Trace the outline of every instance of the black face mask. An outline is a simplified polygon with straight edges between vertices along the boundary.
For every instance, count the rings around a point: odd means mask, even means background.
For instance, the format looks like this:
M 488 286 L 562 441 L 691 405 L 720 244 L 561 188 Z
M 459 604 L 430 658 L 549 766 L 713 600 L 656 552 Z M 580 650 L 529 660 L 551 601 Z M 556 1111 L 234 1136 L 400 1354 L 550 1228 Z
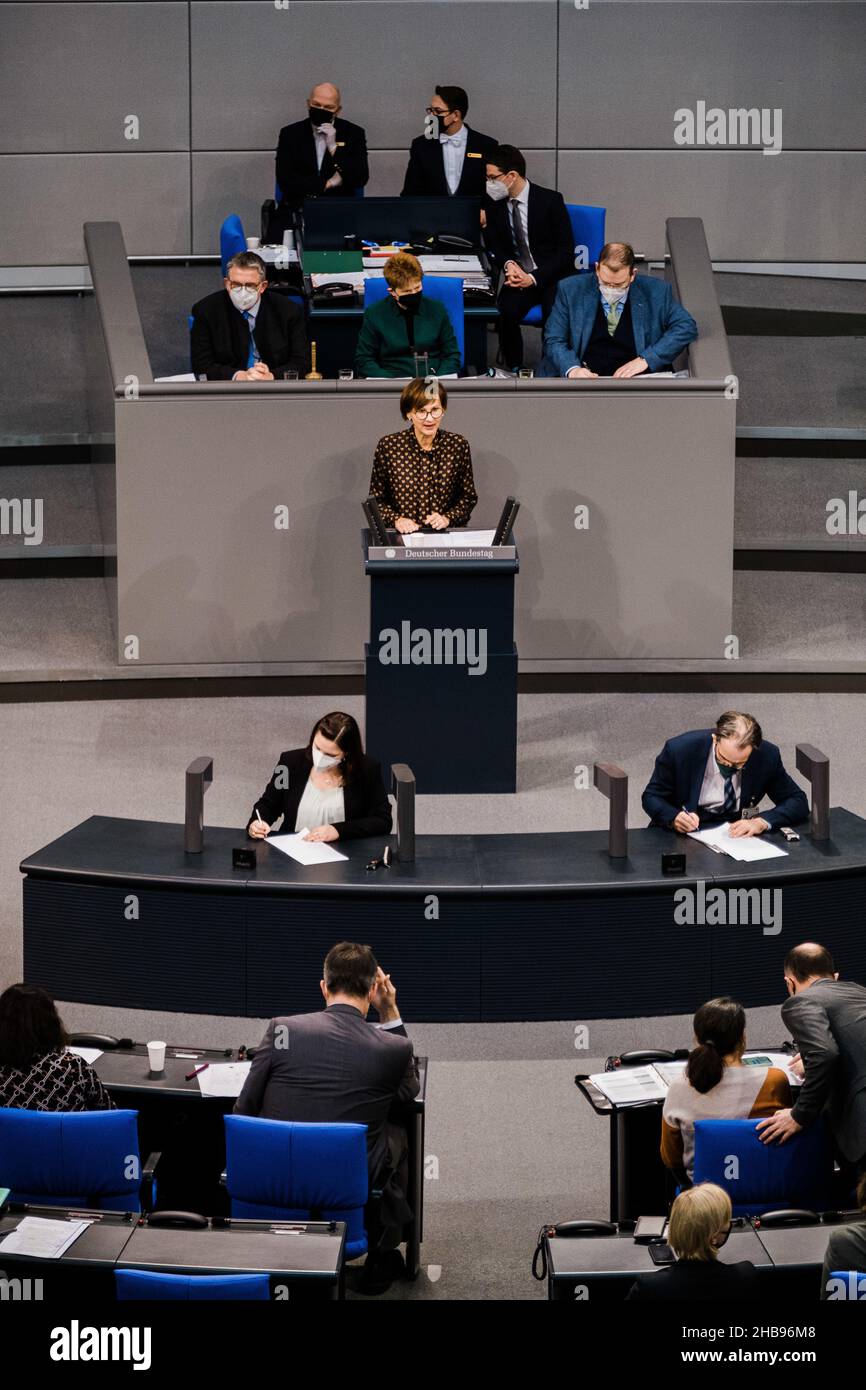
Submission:
M 398 303 L 404 311 L 410 314 L 417 314 L 422 296 L 422 292 L 418 291 L 410 294 L 405 294 L 397 300 Z
M 336 120 L 335 114 L 322 108 L 312 107 L 309 110 L 309 118 L 316 127 Z

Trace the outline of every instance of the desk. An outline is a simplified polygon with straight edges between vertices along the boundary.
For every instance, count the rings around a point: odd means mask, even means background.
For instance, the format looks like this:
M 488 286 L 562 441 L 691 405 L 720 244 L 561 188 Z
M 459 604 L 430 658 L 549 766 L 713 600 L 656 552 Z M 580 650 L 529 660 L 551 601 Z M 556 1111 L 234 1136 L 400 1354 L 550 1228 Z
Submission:
M 764 936 L 762 926 L 678 926 L 676 891 L 722 880 L 727 887 L 754 882 L 748 865 L 731 865 L 699 843 L 653 828 L 630 831 L 628 859 L 609 859 L 606 832 L 511 835 L 417 837 L 415 862 L 369 873 L 364 866 L 382 847 L 382 839 L 341 843 L 346 861 L 304 868 L 264 842 L 257 846 L 255 870 L 231 870 L 231 847 L 245 842 L 242 829 L 206 828 L 203 854 L 185 855 L 181 825 L 94 816 L 23 861 L 24 979 L 44 986 L 59 999 L 121 1007 L 264 1018 L 319 1008 L 321 961 L 336 939 L 368 939 L 400 984 L 401 1006 L 407 1021 L 570 1020 L 689 1013 L 717 994 L 733 994 L 747 1007 L 782 1003 L 780 963 L 792 944 L 817 937 L 829 947 L 849 978 L 866 975 L 866 944 L 860 924 L 866 871 L 866 821 L 839 807 L 831 811 L 832 840 L 816 844 L 805 828 L 787 856 L 757 865 L 761 883 L 784 889 L 784 917 L 777 935 Z M 686 875 L 674 879 L 661 875 L 661 851 L 676 846 L 686 852 Z M 131 892 L 139 899 L 139 920 L 127 921 L 124 901 Z M 439 920 L 424 916 L 429 894 L 439 899 Z
M 620 1232 L 615 1235 L 546 1239 L 548 1266 L 548 1298 L 555 1301 L 573 1300 L 577 1286 L 585 1287 L 591 1307 L 597 1301 L 623 1301 L 636 1276 L 656 1270 L 647 1246 L 635 1244 L 632 1232 Z M 773 1262 L 751 1225 L 742 1223 L 738 1229 L 732 1229 L 729 1239 L 719 1252 L 719 1260 L 727 1265 L 748 1259 L 758 1268 L 771 1268 Z
M 138 1109 L 144 1138 L 139 1146 L 145 1152 L 159 1151 L 163 1155 L 158 1172 L 159 1206 L 220 1214 L 225 1208 L 225 1194 L 217 1178 L 225 1166 L 224 1115 L 233 1112 L 234 1097 L 203 1097 L 198 1079 L 186 1080 L 186 1073 L 205 1060 L 224 1062 L 236 1053 L 210 1049 L 168 1046 L 164 1073 L 155 1076 L 149 1069 L 146 1045 L 137 1042 L 132 1048 L 108 1049 L 95 1060 L 94 1069 L 118 1106 Z M 412 1279 L 419 1273 L 423 1223 L 425 1133 L 428 1057 L 417 1057 L 420 1091 L 413 1101 L 393 1106 L 390 1118 L 406 1127 L 409 1144 L 409 1189 L 406 1196 L 415 1218 L 405 1227 L 406 1265 Z M 195 1157 L 195 1177 L 182 1188 L 180 1197 L 165 1197 L 167 1165 L 172 1165 L 174 1145 Z M 183 1179 L 175 1172 L 169 1174 L 170 1192 L 174 1195 Z M 205 1156 L 211 1155 L 210 1173 L 205 1169 Z M 176 1055 L 195 1053 L 198 1061 Z

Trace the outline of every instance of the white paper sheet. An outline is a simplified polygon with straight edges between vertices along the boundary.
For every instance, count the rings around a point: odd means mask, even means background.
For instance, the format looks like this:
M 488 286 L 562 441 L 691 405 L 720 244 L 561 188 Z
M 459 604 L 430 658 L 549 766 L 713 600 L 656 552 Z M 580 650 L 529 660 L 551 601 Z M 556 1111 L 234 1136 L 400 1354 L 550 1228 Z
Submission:
M 479 257 L 474 254 L 422 254 L 419 258 L 424 274 L 449 275 L 460 277 L 471 275 L 481 275 L 482 267 Z
M 787 852 L 760 837 L 753 836 L 733 837 L 730 833 L 730 826 L 726 823 L 721 825 L 688 833 L 689 837 L 736 860 L 744 862 L 754 862 L 779 857 L 787 857 Z
M 239 1096 L 252 1064 L 245 1061 L 228 1063 L 211 1064 L 197 1076 L 202 1096 L 211 1097 L 235 1097 Z
M 258 247 L 255 252 L 267 264 L 275 264 L 283 266 L 298 264 L 298 253 L 296 249 L 288 249 L 281 244 L 268 244 Z
M 80 1057 L 88 1063 L 92 1065 L 102 1054 L 101 1050 L 94 1048 L 71 1046 L 66 1048 L 66 1051 Z
M 591 1075 L 589 1079 L 607 1098 L 617 1105 L 625 1105 L 665 1098 L 667 1088 L 651 1066 L 622 1068 L 618 1070 Z
M 431 533 L 413 532 L 403 536 L 404 545 L 410 548 L 419 548 L 426 549 L 432 547 L 452 548 L 465 547 L 488 547 L 492 545 L 496 530 L 470 531 L 455 530 L 449 533 Z
M 16 1229 L 4 1237 L 0 1243 L 0 1258 L 4 1254 L 22 1254 L 38 1258 L 58 1259 L 93 1221 L 87 1219 L 71 1221 L 26 1216 L 19 1223 Z
M 181 374 L 159 377 L 154 378 L 154 382 L 194 382 L 198 379 L 194 373 L 183 373 Z
M 349 857 L 335 850 L 331 844 L 324 842 L 306 841 L 302 838 L 309 832 L 307 827 L 296 833 L 269 837 L 267 843 L 284 853 L 297 862 L 304 865 L 313 865 L 345 860 Z

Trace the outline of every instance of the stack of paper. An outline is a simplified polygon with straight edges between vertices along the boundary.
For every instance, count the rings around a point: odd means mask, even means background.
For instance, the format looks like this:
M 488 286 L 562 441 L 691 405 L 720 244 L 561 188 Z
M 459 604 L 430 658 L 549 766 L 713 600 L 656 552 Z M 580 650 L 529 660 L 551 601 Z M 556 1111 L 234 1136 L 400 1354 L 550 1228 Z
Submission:
M 210 1064 L 205 1070 L 199 1072 L 197 1077 L 202 1095 L 210 1097 L 235 1097 L 239 1096 L 251 1068 L 252 1062 L 235 1062 L 233 1063 Z
M 489 547 L 493 544 L 495 530 L 471 531 L 467 529 L 445 533 L 432 533 L 414 532 L 404 535 L 403 540 L 404 545 L 410 548 L 430 548 Z
M 37 1258 L 58 1259 L 93 1221 L 87 1219 L 71 1221 L 26 1216 L 19 1223 L 17 1227 L 0 1241 L 0 1254 L 19 1254 Z
M 728 823 L 706 829 L 689 832 L 689 836 L 719 853 L 725 854 L 738 861 L 752 862 L 779 857 L 786 857 L 787 852 L 759 837 L 747 836 L 735 837 L 731 835 Z
M 302 865 L 312 865 L 345 860 L 349 857 L 337 851 L 329 843 L 304 840 L 310 829 L 304 828 L 298 833 L 268 837 L 267 843 Z

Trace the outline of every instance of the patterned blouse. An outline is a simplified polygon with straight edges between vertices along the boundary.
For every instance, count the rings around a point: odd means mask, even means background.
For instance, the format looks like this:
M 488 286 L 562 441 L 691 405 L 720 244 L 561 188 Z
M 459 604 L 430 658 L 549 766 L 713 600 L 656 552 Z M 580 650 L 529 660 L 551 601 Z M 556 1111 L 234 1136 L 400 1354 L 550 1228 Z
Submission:
M 377 498 L 386 525 L 393 526 L 400 515 L 409 518 L 422 525 L 427 514 L 438 512 L 448 518 L 450 524 L 456 526 L 466 525 L 478 500 L 474 484 L 470 448 L 465 437 L 439 428 L 430 452 L 420 448 L 411 425 L 408 429 L 383 437 L 376 447 L 369 493 Z
M 92 1067 L 78 1055 L 56 1049 L 35 1059 L 27 1071 L 0 1064 L 0 1106 L 38 1111 L 69 1112 L 113 1109 L 114 1104 Z

